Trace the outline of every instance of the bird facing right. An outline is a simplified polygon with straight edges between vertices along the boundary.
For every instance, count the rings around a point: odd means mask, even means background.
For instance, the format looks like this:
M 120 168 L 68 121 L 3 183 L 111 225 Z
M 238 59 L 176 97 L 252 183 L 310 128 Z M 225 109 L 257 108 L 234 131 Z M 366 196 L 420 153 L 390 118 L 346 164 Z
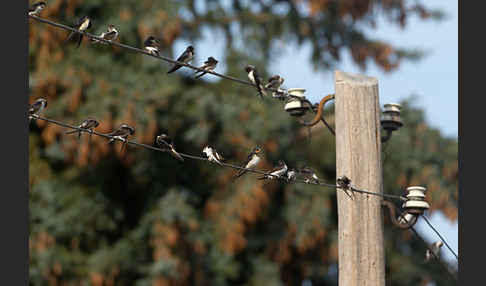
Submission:
M 261 160 L 260 156 L 258 156 L 262 153 L 262 149 L 260 147 L 256 146 L 247 157 L 247 158 L 241 167 L 245 169 L 240 169 L 235 176 L 235 179 L 240 177 L 248 171 L 246 169 L 254 169 L 256 166 Z
M 156 56 L 160 56 L 159 49 L 159 42 L 155 37 L 151 36 L 149 36 L 144 42 L 144 50 L 145 50 L 151 54 Z
M 81 32 L 84 32 L 90 28 L 91 28 L 91 19 L 87 16 L 82 16 L 74 26 L 75 29 Z M 76 33 L 78 36 L 77 48 L 78 47 L 79 47 L 82 41 L 83 35 L 84 34 L 72 31 L 71 32 L 66 40 L 66 42 L 69 41 Z

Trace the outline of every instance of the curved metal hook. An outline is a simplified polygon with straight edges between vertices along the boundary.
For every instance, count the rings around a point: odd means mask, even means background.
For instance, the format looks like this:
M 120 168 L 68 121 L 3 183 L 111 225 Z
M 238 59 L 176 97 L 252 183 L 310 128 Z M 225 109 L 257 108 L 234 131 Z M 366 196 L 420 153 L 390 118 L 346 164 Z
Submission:
M 313 119 L 310 122 L 300 121 L 301 124 L 308 127 L 316 125 L 319 121 L 322 121 L 333 135 L 335 135 L 335 133 L 333 129 L 326 121 L 323 114 L 323 108 L 325 104 L 326 103 L 331 100 L 335 98 L 335 94 L 330 94 L 321 99 L 321 100 L 317 109 L 317 112 Z
M 392 203 L 388 201 L 383 200 L 381 204 L 389 209 L 390 218 L 393 224 L 397 227 L 401 229 L 408 229 L 415 225 L 417 221 L 418 216 L 414 214 L 412 221 L 410 221 L 404 220 L 408 222 L 409 223 L 401 223 L 397 220 L 396 216 L 395 205 Z M 403 217 L 404 219 L 404 215 L 403 213 L 398 217 Z
M 385 135 L 381 137 L 381 142 L 384 143 L 388 141 L 391 137 L 392 135 L 392 131 L 389 129 L 385 130 L 386 132 L 386 134 Z

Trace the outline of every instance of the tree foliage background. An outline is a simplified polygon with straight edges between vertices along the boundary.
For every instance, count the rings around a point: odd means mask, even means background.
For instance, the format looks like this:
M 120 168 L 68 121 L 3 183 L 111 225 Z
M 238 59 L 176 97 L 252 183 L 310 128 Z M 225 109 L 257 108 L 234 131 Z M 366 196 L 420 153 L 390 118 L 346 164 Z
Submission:
M 81 137 L 66 135 L 63 128 L 38 121 L 30 124 L 30 196 L 29 276 L 31 285 L 299 285 L 306 279 L 317 285 L 337 285 L 337 217 L 335 192 L 311 186 L 258 181 L 251 173 L 231 184 L 232 170 L 197 161 L 178 162 L 167 154 L 131 147 L 121 154 L 119 142 L 109 146 L 106 139 L 93 136 L 89 145 L 87 134 Z M 96 131 L 109 132 L 122 123 L 136 127 L 135 140 L 149 145 L 162 130 L 174 137 L 178 150 L 198 155 L 208 141 L 232 162 L 241 162 L 256 143 L 267 152 L 260 168 L 269 169 L 280 158 L 292 166 L 309 165 L 317 170 L 319 177 L 328 182 L 335 181 L 335 138 L 321 126 L 313 127 L 310 141 L 306 130 L 283 111 L 283 103 L 269 99 L 259 100 L 253 88 L 223 80 L 211 81 L 191 79 L 192 72 L 181 70 L 168 76 L 165 62 L 105 45 L 91 45 L 86 38 L 78 50 L 73 43 L 63 44 L 68 32 L 29 20 L 29 101 L 43 96 L 50 103 L 44 115 L 67 122 L 78 123 L 90 115 L 102 122 Z M 411 14 L 433 19 L 441 18 L 441 11 L 430 11 L 418 1 L 390 0 L 373 1 L 291 0 L 204 1 L 118 0 L 51 0 L 41 16 L 70 25 L 85 14 L 93 18 L 92 32 L 101 33 L 110 22 L 120 30 L 121 42 L 140 47 L 147 36 L 152 35 L 161 40 L 163 54 L 175 57 L 181 52 L 172 50 L 174 42 L 180 40 L 193 43 L 202 38 L 202 28 L 222 32 L 225 45 L 224 58 L 219 59 L 225 66 L 225 73 L 245 79 L 244 65 L 255 64 L 266 79 L 269 75 L 266 66 L 278 53 L 275 47 L 278 42 L 310 44 L 313 50 L 309 63 L 320 69 L 332 69 L 344 51 L 350 51 L 355 63 L 364 68 L 370 61 L 387 71 L 396 70 L 402 61 L 419 59 L 420 51 L 397 47 L 369 36 L 378 15 L 385 15 L 390 22 L 404 27 Z M 425 123 L 423 109 L 414 105 L 413 98 L 403 103 L 404 128 L 395 134 L 384 150 L 384 192 L 399 194 L 409 185 L 427 185 L 431 212 L 440 211 L 453 222 L 457 219 L 458 183 L 457 140 L 446 138 Z M 385 217 L 386 285 L 424 285 L 433 280 L 437 285 L 454 285 L 437 263 L 423 264 L 425 247 L 407 232 L 396 230 Z M 202 60 L 209 56 L 200 54 L 196 45 L 196 58 Z

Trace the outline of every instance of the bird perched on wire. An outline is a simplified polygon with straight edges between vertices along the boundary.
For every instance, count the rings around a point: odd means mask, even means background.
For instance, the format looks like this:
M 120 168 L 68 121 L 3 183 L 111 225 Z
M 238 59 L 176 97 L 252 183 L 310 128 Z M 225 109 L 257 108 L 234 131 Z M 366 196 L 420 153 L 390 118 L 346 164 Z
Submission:
M 279 76 L 280 75 L 274 75 L 268 79 L 268 82 L 265 86 L 265 88 L 268 88 L 277 89 L 283 84 L 284 80 L 284 78 Z
M 245 70 L 248 74 L 248 79 L 249 77 L 250 82 L 256 85 L 258 92 L 261 98 L 263 98 L 264 94 L 265 96 L 267 95 L 262 84 L 262 78 L 260 77 L 258 72 L 255 67 L 251 65 L 247 65 L 245 68 Z
M 193 59 L 194 55 L 194 49 L 192 45 L 191 45 L 186 48 L 186 49 L 177 59 L 178 62 L 188 63 L 189 62 Z M 174 66 L 166 73 L 169 74 L 181 68 L 183 66 L 179 64 L 174 64 Z
M 164 151 L 168 151 L 172 156 L 181 161 L 185 161 L 184 160 L 180 154 L 175 150 L 175 145 L 172 140 L 169 136 L 165 134 L 160 134 L 162 135 L 157 136 L 155 142 L 157 145 L 161 146 Z
M 203 152 L 204 153 L 205 153 L 209 161 L 214 162 L 220 165 L 223 160 L 224 162 L 224 158 L 217 152 L 215 148 L 210 145 L 208 145 L 204 147 Z
M 90 137 L 93 132 L 93 129 L 99 126 L 99 122 L 95 119 L 91 118 L 86 118 L 78 127 L 78 128 L 86 130 L 90 132 Z M 66 132 L 65 134 L 72 134 L 78 132 L 78 138 L 82 137 L 81 136 L 82 131 L 78 129 L 79 130 L 74 130 Z
M 260 180 L 265 179 L 274 179 L 279 178 L 284 175 L 285 175 L 288 169 L 288 168 L 284 161 L 283 160 L 279 160 L 278 163 L 278 165 L 272 169 L 269 173 L 270 174 L 263 175 L 257 178 Z
M 47 100 L 43 98 L 38 98 L 34 103 L 30 104 L 29 104 L 28 108 L 29 118 L 29 122 L 31 122 L 33 118 L 34 118 L 38 117 L 38 113 L 40 112 L 47 107 Z
M 303 174 L 304 178 L 304 182 L 307 183 L 313 182 L 314 183 L 319 184 L 319 181 L 317 176 L 315 172 L 310 168 L 306 166 L 300 169 L 299 168 L 299 173 Z
M 291 181 L 296 179 L 296 177 L 297 173 L 295 169 L 291 169 L 287 171 L 287 181 Z
M 443 245 L 443 242 L 441 241 L 437 241 L 430 245 L 430 246 L 426 251 L 425 258 L 425 262 L 428 262 L 432 256 L 432 253 L 436 256 L 438 256 L 440 249 Z M 431 249 L 432 251 L 431 253 Z
M 159 49 L 159 41 L 152 36 L 149 36 L 144 42 L 144 49 L 151 54 L 156 56 L 160 56 Z
M 281 89 L 280 88 L 284 81 L 284 78 L 279 76 L 280 75 L 274 75 L 268 79 L 268 83 L 265 86 L 265 88 L 275 89 L 275 91 L 272 91 L 272 97 L 275 98 L 282 100 L 283 100 L 287 97 L 285 91 Z
M 34 3 L 30 6 L 28 11 L 28 15 L 36 15 L 36 16 L 46 7 L 46 3 L 42 1 L 41 1 Z
M 122 151 L 126 144 L 127 139 L 129 135 L 133 135 L 135 133 L 135 129 L 132 127 L 126 124 L 121 124 L 117 129 L 110 133 L 104 135 L 112 136 L 112 138 L 110 138 L 109 143 L 112 143 L 117 139 L 121 140 L 123 143 L 120 151 Z
M 257 164 L 262 160 L 259 156 L 262 152 L 261 148 L 257 146 L 253 148 L 253 149 L 245 161 L 241 166 L 242 168 L 251 169 L 255 168 Z M 248 171 L 241 168 L 234 177 L 235 179 L 240 177 Z
M 119 35 L 118 31 L 113 24 L 109 24 L 107 30 L 107 32 L 102 32 L 99 37 L 104 39 L 107 40 L 111 41 L 115 40 L 118 36 Z M 92 43 L 97 43 L 101 42 L 99 39 L 93 38 L 91 39 Z M 102 42 L 105 44 L 107 43 Z
M 83 35 L 84 34 L 80 33 L 78 32 L 82 32 L 84 32 L 90 28 L 91 28 L 91 19 L 87 16 L 82 16 L 75 25 L 74 28 L 79 31 L 77 32 L 71 31 L 71 32 L 66 40 L 66 42 L 68 41 L 76 34 L 79 36 L 77 44 L 77 47 L 79 47 L 82 41 Z
M 206 71 L 212 71 L 215 69 L 218 62 L 215 58 L 211 57 L 209 57 L 200 68 L 206 70 L 204 71 L 197 70 L 195 73 L 196 74 L 200 72 L 202 73 L 198 75 L 194 78 L 197 79 L 201 77 L 207 73 Z

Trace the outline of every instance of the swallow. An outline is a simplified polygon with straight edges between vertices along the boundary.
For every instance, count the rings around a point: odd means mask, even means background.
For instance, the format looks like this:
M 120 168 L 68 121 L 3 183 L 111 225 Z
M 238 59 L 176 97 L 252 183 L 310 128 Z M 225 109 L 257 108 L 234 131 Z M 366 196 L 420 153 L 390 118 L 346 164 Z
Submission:
M 198 75 L 194 78 L 197 79 L 201 77 L 207 73 L 206 71 L 212 71 L 215 69 L 218 62 L 215 58 L 211 57 L 209 57 L 200 68 L 206 70 L 204 71 L 197 70 L 195 73 L 196 74 L 200 72 L 202 73 Z
M 273 89 L 276 91 L 272 91 L 272 97 L 275 98 L 282 100 L 286 98 L 286 95 L 285 90 L 280 89 L 280 87 L 283 83 L 284 82 L 284 78 L 279 76 L 280 75 L 274 75 L 268 79 L 268 83 L 265 86 L 265 88 Z
M 111 23 L 110 25 L 109 23 L 107 32 L 102 32 L 99 37 L 104 39 L 107 40 L 111 41 L 115 40 L 118 36 L 119 34 L 117 29 Z M 101 42 L 101 41 L 95 38 L 93 38 L 91 39 L 92 43 L 96 43 Z
M 249 169 L 253 169 L 261 160 L 261 158 L 257 155 L 263 152 L 262 151 L 261 148 L 257 146 L 251 152 L 248 156 L 246 160 L 242 165 L 241 167 L 244 168 Z M 247 170 L 241 169 L 240 169 L 235 176 L 235 178 L 239 178 L 240 177 L 247 172 Z
M 214 162 L 220 165 L 221 165 L 221 162 L 225 160 L 224 159 L 221 155 L 217 153 L 216 149 L 210 145 L 208 145 L 203 149 L 203 153 L 205 153 L 208 158 L 209 161 Z
M 431 244 L 429 248 L 426 251 L 425 258 L 425 262 L 428 262 L 432 256 L 432 253 L 436 256 L 438 256 L 440 249 L 443 245 L 443 242 L 441 241 L 436 241 L 435 243 Z M 431 253 L 431 249 L 432 251 Z
M 157 136 L 155 142 L 158 145 L 163 147 L 164 151 L 168 151 L 172 156 L 181 161 L 185 161 L 184 160 L 180 154 L 175 150 L 175 146 L 172 140 L 169 136 L 165 134 L 160 134 L 162 135 Z
M 272 179 L 279 178 L 287 173 L 288 168 L 284 161 L 283 160 L 279 160 L 278 163 L 278 165 L 271 170 L 268 174 L 258 177 L 259 180 L 264 179 Z
M 74 28 L 81 32 L 85 32 L 87 29 L 91 28 L 91 19 L 87 16 L 83 16 L 83 17 L 79 19 L 77 23 L 75 24 Z M 78 34 L 79 36 L 77 46 L 78 47 L 80 46 L 83 36 L 83 34 L 72 31 L 66 40 L 66 42 L 70 40 L 75 34 Z
M 305 179 L 304 178 L 305 183 L 309 183 L 312 182 L 318 184 L 319 184 L 319 181 L 317 176 L 313 170 L 311 168 L 307 167 L 304 167 L 299 170 L 299 173 L 303 174 Z
M 78 138 L 82 137 L 81 136 L 82 131 L 80 129 L 88 130 L 90 132 L 90 136 L 93 132 L 93 129 L 99 126 L 99 122 L 96 120 L 92 118 L 87 118 L 89 119 L 85 119 L 78 127 L 79 129 L 66 132 L 65 134 L 72 134 L 78 132 Z
M 284 78 L 283 78 L 278 75 L 274 75 L 268 79 L 268 82 L 265 86 L 265 88 L 268 88 L 277 89 L 283 84 L 284 80 Z
M 36 15 L 36 16 L 46 7 L 46 3 L 42 1 L 41 1 L 34 3 L 30 6 L 28 11 L 28 15 Z
M 256 85 L 258 92 L 261 98 L 263 98 L 264 94 L 265 96 L 267 95 L 262 84 L 262 80 L 257 71 L 255 67 L 251 65 L 247 65 L 245 69 L 245 70 L 248 74 L 248 79 L 249 77 L 250 82 Z
M 159 41 L 152 36 L 149 36 L 144 42 L 144 49 L 148 52 L 153 55 L 160 56 L 159 49 Z
M 295 180 L 296 178 L 296 173 L 297 173 L 295 169 L 290 169 L 287 173 L 287 181 Z
M 112 143 L 117 139 L 121 140 L 123 143 L 120 151 L 123 151 L 123 149 L 126 144 L 127 139 L 129 135 L 133 135 L 135 133 L 135 129 L 132 127 L 126 124 L 121 124 L 117 129 L 110 133 L 104 135 L 112 136 L 112 138 L 110 138 L 109 143 Z
M 187 63 L 193 59 L 194 55 L 194 49 L 192 45 L 191 45 L 186 48 L 186 49 L 183 53 L 183 54 L 178 57 L 177 60 L 179 62 Z M 183 66 L 179 64 L 176 64 L 166 73 L 169 74 L 181 68 Z
M 29 122 L 33 119 L 31 118 L 37 117 L 39 112 L 46 108 L 47 106 L 47 100 L 43 98 L 38 98 L 34 103 L 30 104 L 29 104 L 28 108 L 29 118 Z

